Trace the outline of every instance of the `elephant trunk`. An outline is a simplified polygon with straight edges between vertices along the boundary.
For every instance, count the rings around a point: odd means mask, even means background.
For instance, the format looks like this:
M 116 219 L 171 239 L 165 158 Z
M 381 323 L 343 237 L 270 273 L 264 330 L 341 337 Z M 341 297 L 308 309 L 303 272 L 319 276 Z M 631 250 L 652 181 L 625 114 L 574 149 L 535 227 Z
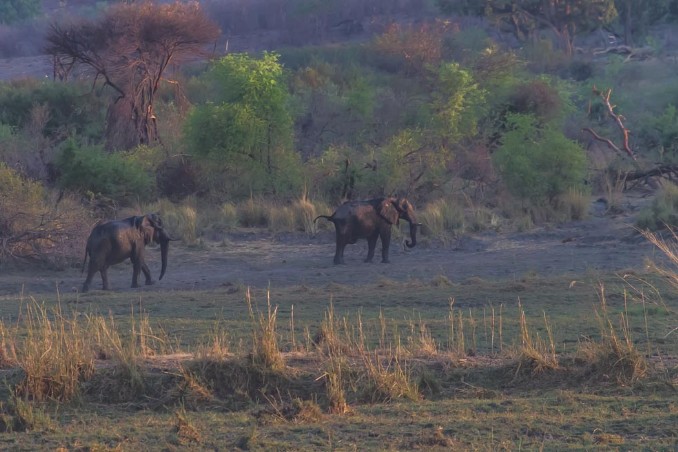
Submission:
M 416 246 L 416 231 L 418 224 L 415 220 L 411 220 L 410 223 L 410 231 L 411 241 L 406 241 L 406 246 L 410 248 Z
M 160 232 L 158 243 L 159 241 L 161 252 L 161 272 L 159 278 L 160 281 L 166 272 L 168 260 L 168 255 L 169 243 L 172 239 L 163 231 Z

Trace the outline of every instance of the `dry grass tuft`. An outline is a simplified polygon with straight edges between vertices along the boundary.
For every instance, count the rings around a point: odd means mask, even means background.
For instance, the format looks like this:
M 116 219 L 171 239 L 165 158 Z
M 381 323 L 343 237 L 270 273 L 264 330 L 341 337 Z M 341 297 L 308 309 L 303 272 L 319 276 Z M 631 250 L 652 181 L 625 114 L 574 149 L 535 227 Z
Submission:
M 582 220 L 586 218 L 589 212 L 590 200 L 590 196 L 582 191 L 575 189 L 569 189 L 565 194 L 561 195 L 557 201 L 557 210 L 563 212 L 567 219 L 576 220 Z
M 155 204 L 147 207 L 147 211 L 157 210 L 162 219 L 164 226 L 175 239 L 180 239 L 187 244 L 196 244 L 198 233 L 198 214 L 196 205 L 197 201 L 192 198 L 188 198 L 178 205 L 165 199 L 159 201 Z
M 547 338 L 540 337 L 538 333 L 533 335 L 529 329 L 524 310 L 519 302 L 520 318 L 520 322 L 521 344 L 518 351 L 518 361 L 515 378 L 522 374 L 527 373 L 534 375 L 540 374 L 546 371 L 558 370 L 560 366 L 557 356 L 551 327 L 544 312 L 544 322 Z
M 285 367 L 283 358 L 278 345 L 278 336 L 276 331 L 277 315 L 277 306 L 273 308 L 270 301 L 270 292 L 267 293 L 267 311 L 265 314 L 257 311 L 255 314 L 249 287 L 246 293 L 246 300 L 252 325 L 252 350 L 250 358 L 254 366 L 258 366 L 275 371 L 281 371 Z
M 407 340 L 408 350 L 412 356 L 424 356 L 428 357 L 435 356 L 438 352 L 438 345 L 427 325 L 420 318 L 418 322 L 410 321 L 409 327 L 410 331 Z
M 310 200 L 305 197 L 301 197 L 292 204 L 291 208 L 295 221 L 295 228 L 308 234 L 317 234 L 318 225 L 313 221 L 318 215 L 316 207 Z
M 443 450 L 464 450 L 464 444 L 458 442 L 448 436 L 444 432 L 443 427 L 438 426 L 434 428 L 422 431 L 418 438 L 409 443 L 405 449 L 412 450 L 436 450 L 440 448 Z
M 398 399 L 406 399 L 414 401 L 420 400 L 419 387 L 413 379 L 410 371 L 405 363 L 400 359 L 399 354 L 390 350 L 383 358 L 379 353 L 366 351 L 361 354 L 363 369 L 356 383 L 360 400 L 370 403 L 386 403 Z
M 465 216 L 463 207 L 452 201 L 447 199 L 439 199 L 429 203 L 422 209 L 418 213 L 418 219 L 423 223 L 422 234 L 447 242 L 452 237 L 455 231 L 463 230 L 465 226 Z
M 600 303 L 600 309 L 596 309 L 596 317 L 598 321 L 601 339 L 598 343 L 590 340 L 579 343 L 576 359 L 588 365 L 590 375 L 596 379 L 605 380 L 611 380 L 619 384 L 625 385 L 639 381 L 648 375 L 649 366 L 643 354 L 639 352 L 633 341 L 627 313 L 622 312 L 619 316 L 619 327 L 615 326 L 609 314 L 603 285 L 599 287 Z
M 237 205 L 237 215 L 239 224 L 244 227 L 267 227 L 270 222 L 270 213 L 271 209 L 266 206 L 262 200 L 255 201 L 252 197 L 243 203 Z
M 295 398 L 288 400 L 269 398 L 269 404 L 265 407 L 257 412 L 254 416 L 265 422 L 291 422 L 296 424 L 311 423 L 316 423 L 324 420 L 324 415 L 319 405 L 314 401 Z
M 346 395 L 344 387 L 347 379 L 346 372 L 349 366 L 345 358 L 341 357 L 333 356 L 326 362 L 326 370 L 324 375 L 325 379 L 326 394 L 328 401 L 328 411 L 333 414 L 345 414 L 351 410 L 346 400 Z
M 26 327 L 23 340 L 17 339 L 21 336 L 17 332 L 12 340 L 21 342 L 10 347 L 15 351 L 16 364 L 23 370 L 24 378 L 16 387 L 17 396 L 39 401 L 49 400 L 68 401 L 78 394 L 81 382 L 90 378 L 94 371 L 94 362 L 87 334 L 76 317 L 68 319 L 62 314 L 60 304 L 53 313 L 34 301 L 26 305 L 24 314 Z
M 230 355 L 230 338 L 228 333 L 225 328 L 221 323 L 217 323 L 208 335 L 208 342 L 198 345 L 194 354 L 196 360 L 220 360 L 225 358 Z
M 196 447 L 202 443 L 202 436 L 200 432 L 190 419 L 184 407 L 182 406 L 174 412 L 174 424 L 172 430 L 172 437 L 169 442 L 173 442 L 180 446 L 189 446 Z

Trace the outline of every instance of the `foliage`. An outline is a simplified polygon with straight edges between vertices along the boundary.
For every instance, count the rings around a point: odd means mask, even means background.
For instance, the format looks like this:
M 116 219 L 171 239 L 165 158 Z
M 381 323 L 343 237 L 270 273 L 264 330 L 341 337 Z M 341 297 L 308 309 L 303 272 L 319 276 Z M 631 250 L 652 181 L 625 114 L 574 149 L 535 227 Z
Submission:
M 0 0 L 0 24 L 11 24 L 35 17 L 39 14 L 41 7 L 41 0 Z
M 288 193 L 299 188 L 301 179 L 298 155 L 290 151 L 293 134 L 293 125 L 288 106 L 289 95 L 284 83 L 283 70 L 278 61 L 278 54 L 266 53 L 258 60 L 245 54 L 231 54 L 216 62 L 207 75 L 213 84 L 213 101 L 194 108 L 188 117 L 185 130 L 186 138 L 190 152 L 213 168 L 231 173 L 232 183 L 221 188 L 241 196 L 249 192 L 264 193 Z
M 67 260 L 76 256 L 80 258 L 86 226 L 84 208 L 67 197 L 54 200 L 41 184 L 26 178 L 0 161 L 0 265 L 12 261 L 21 261 L 28 260 L 44 262 L 61 267 Z
M 198 3 L 178 3 L 159 4 L 151 2 L 138 3 L 119 3 L 107 9 L 104 14 L 94 19 L 75 22 L 69 24 L 53 23 L 46 36 L 48 53 L 54 57 L 56 66 L 60 71 L 59 77 L 68 78 L 75 65 L 81 66 L 93 76 L 93 83 L 101 83 L 112 90 L 111 102 L 108 113 L 107 130 L 108 147 L 114 149 L 127 149 L 138 144 L 152 144 L 158 140 L 157 121 L 154 111 L 154 103 L 160 84 L 164 80 L 170 63 L 176 64 L 199 55 L 206 45 L 214 41 L 219 33 L 217 26 L 204 14 Z
M 659 143 L 662 149 L 663 156 L 671 161 L 676 161 L 678 158 L 678 112 L 675 106 L 670 104 L 665 108 L 664 112 L 655 119 L 653 128 L 657 131 Z
M 425 74 L 429 66 L 436 66 L 443 59 L 443 51 L 444 37 L 452 27 L 448 21 L 436 21 L 432 23 L 420 25 L 418 27 L 393 24 L 381 35 L 376 38 L 373 44 L 377 54 L 382 58 L 381 67 L 395 72 L 402 71 L 411 75 L 420 75 Z
M 563 109 L 562 100 L 557 89 L 548 84 L 545 80 L 537 79 L 519 84 L 516 88 L 510 100 L 510 111 L 520 114 L 528 114 L 532 115 L 541 122 L 550 122 L 563 114 Z
M 428 152 L 428 148 L 424 144 L 425 137 L 420 129 L 405 129 L 394 135 L 390 142 L 380 147 L 373 149 L 366 157 L 364 165 L 366 168 L 356 182 L 356 191 L 359 197 L 373 197 L 405 192 L 420 180 L 424 174 L 431 178 L 433 170 L 441 168 L 441 161 L 442 153 Z
M 5 236 L 10 234 L 24 227 L 21 211 L 28 215 L 39 212 L 44 200 L 45 194 L 43 187 L 38 183 L 24 178 L 16 171 L 10 168 L 4 163 L 0 163 L 0 210 L 3 214 L 0 225 L 0 235 Z M 20 209 L 10 207 L 11 203 L 16 206 L 20 206 Z
M 150 200 L 155 194 L 153 178 L 144 168 L 132 160 L 126 155 L 121 153 L 109 154 L 102 150 L 100 146 L 82 146 L 72 139 L 65 143 L 57 159 L 56 164 L 61 174 L 59 181 L 60 186 L 67 189 L 97 195 L 102 195 L 117 201 Z
M 493 156 L 498 169 L 506 185 L 514 195 L 537 204 L 554 201 L 555 197 L 566 192 L 568 189 L 580 187 L 585 179 L 586 169 L 586 159 L 584 151 L 578 144 L 568 139 L 551 124 L 539 125 L 532 115 L 511 114 L 507 117 L 509 130 L 502 137 L 500 146 Z
M 437 76 L 437 90 L 435 94 L 434 106 L 439 124 L 439 134 L 452 144 L 476 134 L 479 119 L 484 113 L 484 108 L 486 92 L 477 84 L 469 71 L 462 68 L 456 63 L 445 63 L 440 66 Z
M 546 28 L 553 32 L 559 39 L 563 50 L 569 55 L 574 54 L 573 41 L 577 33 L 587 31 L 608 23 L 616 17 L 617 13 L 614 0 L 522 0 L 518 1 L 500 0 L 484 0 L 485 11 L 494 20 L 508 26 L 519 40 L 525 41 L 534 36 L 539 29 Z
M 447 14 L 478 15 L 477 16 L 483 15 L 485 6 L 476 0 L 435 0 L 435 5 L 442 13 Z
M 650 205 L 642 209 L 639 213 L 636 222 L 638 228 L 646 230 L 655 231 L 663 229 L 667 227 L 674 228 L 678 225 L 678 187 L 673 184 L 666 184 L 654 199 Z
M 624 40 L 627 45 L 632 45 L 636 39 L 646 34 L 650 26 L 666 18 L 671 11 L 671 5 L 678 6 L 678 3 L 673 0 L 615 0 L 615 6 L 619 14 L 618 20 L 624 29 Z
M 66 132 L 73 132 L 86 137 L 97 138 L 101 135 L 103 120 L 104 107 L 99 98 L 90 92 L 90 88 L 80 83 L 60 83 L 27 79 L 0 83 L 0 122 L 14 127 L 18 129 L 28 126 L 31 120 L 31 116 L 36 106 L 44 106 L 47 111 L 42 134 L 57 139 L 62 138 Z

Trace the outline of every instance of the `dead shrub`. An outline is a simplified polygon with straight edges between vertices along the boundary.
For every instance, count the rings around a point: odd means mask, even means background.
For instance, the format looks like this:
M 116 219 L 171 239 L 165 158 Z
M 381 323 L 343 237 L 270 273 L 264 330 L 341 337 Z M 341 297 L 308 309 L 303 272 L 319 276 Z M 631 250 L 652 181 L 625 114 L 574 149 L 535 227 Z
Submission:
M 44 263 L 58 268 L 62 268 L 82 258 L 91 221 L 85 211 L 72 196 L 49 192 L 40 184 L 24 177 L 16 171 L 0 163 L 0 230 L 0 264 L 34 262 Z
M 534 80 L 527 83 L 519 85 L 516 89 L 510 101 L 510 108 L 512 112 L 523 114 L 531 114 L 537 117 L 540 121 L 547 122 L 556 118 L 562 111 L 562 103 L 558 91 L 542 80 Z

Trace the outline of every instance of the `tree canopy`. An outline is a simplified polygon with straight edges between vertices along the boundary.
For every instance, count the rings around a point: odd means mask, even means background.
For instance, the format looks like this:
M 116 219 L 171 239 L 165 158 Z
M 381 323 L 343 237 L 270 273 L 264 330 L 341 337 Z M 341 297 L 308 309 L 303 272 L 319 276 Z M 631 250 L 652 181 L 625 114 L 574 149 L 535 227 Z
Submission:
M 113 90 L 114 94 L 109 113 L 107 136 L 109 148 L 126 148 L 159 141 L 154 108 L 154 99 L 169 66 L 195 57 L 202 53 L 206 45 L 214 41 L 219 33 L 217 26 L 206 16 L 197 3 L 177 3 L 168 4 L 119 4 L 112 7 L 100 18 L 64 25 L 57 23 L 52 24 L 46 38 L 48 43 L 47 50 L 64 69 L 66 78 L 70 70 L 77 65 L 83 66 L 95 82 Z
M 537 30 L 544 29 L 549 29 L 557 36 L 564 51 L 571 55 L 574 49 L 574 38 L 578 33 L 588 31 L 612 21 L 617 15 L 615 0 L 483 0 L 485 10 L 488 16 L 508 26 L 517 37 L 522 40 L 532 37 Z
M 29 19 L 35 16 L 40 12 L 41 4 L 41 0 L 0 0 L 0 24 L 12 24 L 27 19 Z

